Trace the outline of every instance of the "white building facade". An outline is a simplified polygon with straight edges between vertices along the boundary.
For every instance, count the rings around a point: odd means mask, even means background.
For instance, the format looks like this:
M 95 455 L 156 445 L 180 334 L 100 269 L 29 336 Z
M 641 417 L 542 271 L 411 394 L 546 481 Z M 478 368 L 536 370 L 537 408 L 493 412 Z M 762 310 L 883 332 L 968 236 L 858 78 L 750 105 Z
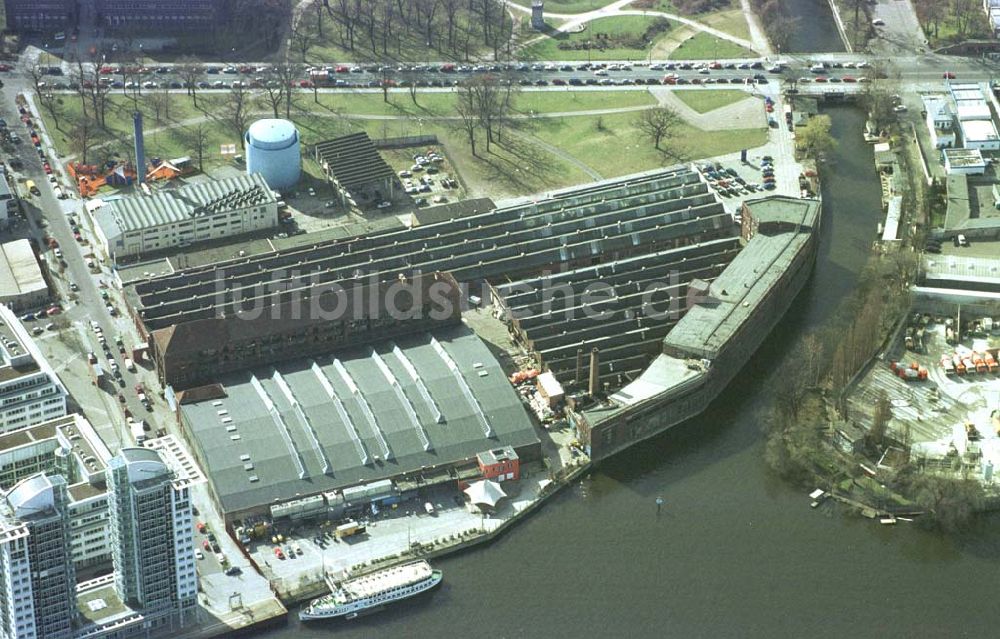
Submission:
M 68 639 L 74 636 L 74 623 L 77 617 L 75 572 L 69 551 L 68 499 L 65 479 L 58 475 L 37 474 L 20 482 L 5 495 L 0 514 L 0 604 L 4 609 L 0 614 L 0 635 L 7 639 Z
M 66 414 L 67 393 L 56 374 L 12 311 L 4 306 L 0 305 L 0 353 L 0 424 L 0 433 L 34 425 Z
M 93 212 L 98 239 L 105 254 L 112 260 L 134 257 L 147 253 L 245 234 L 278 226 L 278 200 L 260 173 L 182 186 L 176 189 L 160 191 L 148 196 L 131 196 L 107 203 Z
M 189 490 L 186 480 L 180 480 L 165 464 L 157 451 L 145 448 L 123 448 L 108 464 L 108 488 L 116 590 L 124 603 L 142 612 L 150 627 L 179 627 L 194 620 L 197 598 L 197 578 L 193 549 L 193 528 Z
M 924 110 L 926 114 L 925 121 L 931 140 L 936 149 L 955 147 L 956 141 L 954 109 L 950 97 L 945 95 L 923 96 Z

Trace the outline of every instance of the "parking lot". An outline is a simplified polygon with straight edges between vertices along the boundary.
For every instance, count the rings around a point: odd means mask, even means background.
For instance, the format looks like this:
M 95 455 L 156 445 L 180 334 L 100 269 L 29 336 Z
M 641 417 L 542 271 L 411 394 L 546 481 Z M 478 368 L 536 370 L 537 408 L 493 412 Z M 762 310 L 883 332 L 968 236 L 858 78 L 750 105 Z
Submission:
M 254 540 L 248 548 L 250 554 L 279 591 L 293 590 L 323 579 L 324 574 L 350 570 L 354 566 L 418 549 L 428 550 L 435 544 L 454 542 L 464 534 L 493 531 L 537 499 L 542 482 L 547 482 L 546 476 L 540 472 L 531 476 L 523 475 L 519 482 L 506 482 L 502 485 L 510 497 L 502 500 L 492 514 L 485 515 L 470 511 L 463 498 L 454 486 L 439 489 L 433 493 L 389 507 L 366 512 L 363 516 L 355 516 L 355 520 L 365 525 L 365 532 L 337 540 L 335 533 L 337 521 L 316 525 L 276 526 L 283 538 L 280 544 L 274 544 L 270 538 Z M 433 515 L 426 512 L 425 505 L 429 500 L 434 506 Z M 278 558 L 274 549 L 281 546 L 283 558 Z
M 458 179 L 456 170 L 440 146 L 430 146 L 380 151 L 383 156 L 399 177 L 405 192 L 416 206 L 420 207 L 457 201 L 464 198 L 465 194 Z

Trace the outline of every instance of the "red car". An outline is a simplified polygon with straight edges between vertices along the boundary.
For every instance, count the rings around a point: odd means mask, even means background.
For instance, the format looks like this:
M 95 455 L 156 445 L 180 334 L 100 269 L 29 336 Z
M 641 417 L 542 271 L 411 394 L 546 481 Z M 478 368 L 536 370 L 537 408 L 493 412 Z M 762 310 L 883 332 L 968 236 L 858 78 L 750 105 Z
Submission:
M 206 539 L 207 540 L 203 540 L 202 545 L 205 550 L 210 550 L 211 546 L 210 542 Z
M 52 173 L 52 169 L 49 163 L 45 162 L 43 165 L 43 169 L 46 174 L 50 174 Z
M 341 65 L 336 67 L 335 70 L 336 73 L 348 73 L 349 71 L 349 67 Z
M 53 306 L 47 309 L 47 315 L 51 316 L 54 315 L 61 313 L 61 307 L 57 306 Z
M 828 81 L 827 78 L 823 76 L 818 76 L 814 81 L 818 83 L 825 83 Z
M 850 76 L 845 76 L 841 79 L 846 83 L 854 83 L 857 81 L 854 77 Z
M 299 82 L 299 87 L 304 88 L 310 88 L 314 85 L 313 84 L 310 80 L 303 80 Z
M 102 66 L 99 71 L 99 73 L 105 75 L 114 73 L 114 69 L 112 67 L 108 66 Z
M 956 77 L 955 73 L 950 71 L 946 71 L 945 73 L 944 71 L 943 78 L 946 79 L 955 79 Z

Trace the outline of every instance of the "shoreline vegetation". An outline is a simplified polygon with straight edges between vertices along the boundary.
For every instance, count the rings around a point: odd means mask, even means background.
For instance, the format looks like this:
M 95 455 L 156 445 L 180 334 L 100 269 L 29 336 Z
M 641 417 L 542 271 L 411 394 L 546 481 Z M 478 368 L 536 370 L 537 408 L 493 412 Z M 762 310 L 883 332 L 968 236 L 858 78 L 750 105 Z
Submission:
M 884 390 L 878 394 L 871 423 L 863 426 L 852 419 L 846 398 L 855 391 L 858 380 L 872 367 L 882 364 L 879 356 L 898 335 L 898 328 L 911 311 L 909 289 L 918 265 L 915 252 L 903 250 L 872 254 L 859 276 L 855 290 L 843 301 L 831 321 L 822 329 L 802 337 L 781 365 L 782 382 L 765 421 L 765 460 L 772 471 L 789 482 L 809 490 L 820 489 L 829 497 L 868 518 L 887 518 L 887 523 L 894 523 L 896 517 L 915 518 L 924 527 L 954 533 L 973 526 L 977 513 L 998 508 L 1000 502 L 988 495 L 981 483 L 963 474 L 960 458 L 945 473 L 932 471 L 910 456 L 910 428 L 889 429 L 893 405 Z M 903 162 L 908 184 L 906 200 L 918 219 L 926 203 L 921 197 L 908 162 Z

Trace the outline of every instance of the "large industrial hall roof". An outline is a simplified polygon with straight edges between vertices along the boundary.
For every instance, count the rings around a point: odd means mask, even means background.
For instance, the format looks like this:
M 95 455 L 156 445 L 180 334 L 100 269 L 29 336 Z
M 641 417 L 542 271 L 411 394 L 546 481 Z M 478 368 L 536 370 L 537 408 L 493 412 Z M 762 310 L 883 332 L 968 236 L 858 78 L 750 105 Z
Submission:
M 713 359 L 754 313 L 776 284 L 782 280 L 786 271 L 809 241 L 819 219 L 821 207 L 818 201 L 783 197 L 770 197 L 765 199 L 746 203 L 752 214 L 763 226 L 765 222 L 794 222 L 796 228 L 792 230 L 785 229 L 773 234 L 761 232 L 755 235 L 715 281 L 711 283 L 707 300 L 693 306 L 668 334 L 664 345 L 673 351 L 686 353 L 694 357 Z
M 462 325 L 361 350 L 250 371 L 220 380 L 226 396 L 189 403 L 182 399 L 181 410 L 197 453 L 212 480 L 216 496 L 227 513 L 267 506 L 275 502 L 397 476 L 473 458 L 480 451 L 507 445 L 519 448 L 539 442 L 524 407 L 486 344 Z
M 714 239 L 735 237 L 738 227 L 696 172 L 681 167 L 598 183 L 555 193 L 548 197 L 407 229 L 394 229 L 357 237 L 340 239 L 186 269 L 134 284 L 125 290 L 148 331 L 224 316 L 233 317 L 237 301 L 248 305 L 253 299 L 292 294 L 293 290 L 336 284 L 345 287 L 362 278 L 395 281 L 401 273 L 449 271 L 460 282 L 531 280 L 546 272 L 565 270 L 577 273 L 579 285 L 615 274 L 617 295 L 628 296 L 628 287 L 645 286 L 655 278 L 669 277 L 656 261 L 677 259 L 678 285 L 697 277 L 710 279 L 732 258 L 737 242 L 711 243 Z M 641 318 L 628 319 L 646 347 L 609 351 L 601 373 L 614 383 L 622 371 L 637 371 L 648 359 L 646 351 L 662 337 L 667 324 L 652 325 Z M 565 352 L 543 355 L 557 370 L 565 369 L 565 356 L 575 357 L 575 348 L 607 329 L 592 327 L 597 333 L 573 333 L 589 321 L 584 317 L 579 325 L 565 327 L 566 335 L 546 337 Z M 625 362 L 613 364 L 619 353 Z M 701 242 L 705 246 L 684 248 Z

